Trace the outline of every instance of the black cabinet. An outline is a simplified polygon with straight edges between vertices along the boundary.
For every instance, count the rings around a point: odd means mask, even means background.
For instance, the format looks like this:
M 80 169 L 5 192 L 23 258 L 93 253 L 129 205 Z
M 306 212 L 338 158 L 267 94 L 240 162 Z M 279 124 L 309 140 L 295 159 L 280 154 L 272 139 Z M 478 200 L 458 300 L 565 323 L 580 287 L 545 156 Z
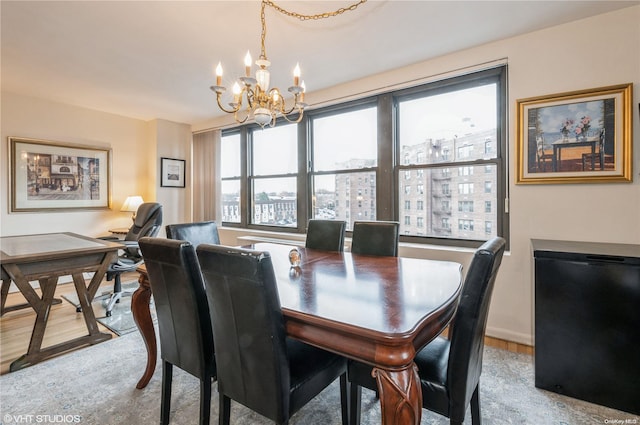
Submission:
M 562 241 L 532 240 L 535 262 L 535 383 L 536 387 L 640 415 L 640 245 L 630 245 L 568 242 Z

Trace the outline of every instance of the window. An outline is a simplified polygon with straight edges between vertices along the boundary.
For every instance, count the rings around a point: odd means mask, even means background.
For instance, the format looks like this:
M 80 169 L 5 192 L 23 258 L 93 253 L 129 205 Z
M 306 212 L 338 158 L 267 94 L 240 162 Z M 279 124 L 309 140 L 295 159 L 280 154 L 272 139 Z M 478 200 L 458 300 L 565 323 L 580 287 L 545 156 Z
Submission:
M 221 186 L 222 208 L 222 222 L 241 223 L 241 197 L 240 193 L 241 187 L 241 137 L 239 132 L 224 135 L 221 139 Z
M 458 204 L 458 211 L 461 212 L 472 212 L 474 211 L 473 204 L 474 206 L 474 201 L 459 201 Z
M 352 220 L 365 219 L 375 220 L 376 214 L 375 204 L 376 194 L 377 146 L 377 108 L 368 105 L 363 108 L 332 111 L 331 113 L 314 115 L 309 119 L 312 130 L 311 135 L 311 171 L 313 191 L 312 217 L 317 218 L 343 220 L 347 221 L 347 230 L 352 229 Z
M 473 220 L 465 219 L 459 219 L 458 222 L 458 229 L 464 231 L 473 231 L 474 229 L 474 224 Z
M 488 72 L 432 84 L 419 88 L 405 90 L 396 95 L 397 153 L 405 161 L 397 166 L 400 173 L 410 170 L 418 170 L 423 173 L 425 211 L 424 230 L 402 228 L 402 234 L 438 238 L 444 238 L 482 241 L 487 239 L 486 227 L 476 230 L 473 217 L 481 213 L 474 208 L 476 201 L 486 207 L 481 219 L 494 223 L 490 235 L 504 234 L 504 210 L 496 210 L 492 205 L 501 205 L 493 185 L 499 185 L 501 196 L 507 186 L 504 180 L 504 132 L 505 112 L 504 81 L 502 73 Z M 443 225 L 445 216 L 458 222 L 458 231 Z M 416 196 L 405 192 L 400 192 L 400 199 Z M 446 201 L 453 201 L 457 207 L 454 211 Z M 480 188 L 484 188 L 483 193 L 478 193 Z
M 506 205 L 506 66 L 382 94 L 367 98 L 307 111 L 300 123 L 295 124 L 279 119 L 274 128 L 259 129 L 254 123 L 223 131 L 222 182 L 224 224 L 250 227 L 275 226 L 281 231 L 305 232 L 307 219 L 314 218 L 345 220 L 349 232 L 355 219 L 401 221 L 401 241 L 475 247 L 493 235 L 508 237 Z M 414 220 L 409 213 L 416 213 Z
M 250 132 L 252 167 L 250 175 L 252 209 L 254 213 L 251 218 L 251 224 L 293 227 L 297 227 L 297 190 L 298 156 L 297 129 L 296 125 L 290 124 L 262 129 L 256 129 Z M 273 152 L 278 152 L 278 161 L 273 161 Z
M 469 166 L 465 166 L 467 167 L 460 167 L 459 170 L 459 175 L 462 176 L 468 176 L 473 174 L 473 167 Z
M 458 194 L 466 195 L 471 194 L 473 194 L 473 183 L 459 183 L 458 186 Z
M 485 142 L 484 153 L 487 154 L 491 154 L 492 152 L 492 141 L 490 140 L 486 140 Z

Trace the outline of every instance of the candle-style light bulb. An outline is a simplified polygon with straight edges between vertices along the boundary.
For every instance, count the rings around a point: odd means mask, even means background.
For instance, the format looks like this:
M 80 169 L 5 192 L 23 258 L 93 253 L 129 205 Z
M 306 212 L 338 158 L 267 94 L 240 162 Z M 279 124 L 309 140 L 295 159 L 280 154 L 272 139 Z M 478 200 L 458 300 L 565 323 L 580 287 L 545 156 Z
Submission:
M 233 86 L 232 89 L 235 104 L 236 102 L 237 104 L 240 98 L 241 90 L 240 86 L 237 81 L 235 81 Z
M 244 60 L 245 66 L 246 77 L 250 77 L 251 71 L 252 59 L 249 51 L 248 50 Z
M 297 63 L 295 68 L 294 69 L 294 86 L 298 86 L 299 84 L 301 71 L 299 65 L 299 63 Z
M 217 86 L 221 86 L 222 79 L 223 73 L 223 69 L 221 65 L 221 62 L 219 62 L 215 70 L 216 74 L 216 84 Z
M 301 84 L 302 91 L 300 92 L 299 96 L 299 100 L 300 102 L 304 102 L 304 95 L 306 90 L 306 86 L 304 80 L 303 80 Z

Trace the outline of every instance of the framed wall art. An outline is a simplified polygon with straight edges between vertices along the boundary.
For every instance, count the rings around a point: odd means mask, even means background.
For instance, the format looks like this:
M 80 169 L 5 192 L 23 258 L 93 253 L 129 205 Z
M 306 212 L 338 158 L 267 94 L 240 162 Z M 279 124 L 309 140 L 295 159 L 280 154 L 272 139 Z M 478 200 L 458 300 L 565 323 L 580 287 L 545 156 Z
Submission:
M 516 184 L 556 183 L 627 182 L 632 181 L 632 136 L 631 127 L 632 83 L 613 86 L 517 100 L 517 116 L 516 153 L 517 163 Z
M 185 166 L 186 162 L 185 160 L 169 158 L 161 158 L 161 187 L 176 187 L 185 188 Z
M 9 137 L 10 185 L 10 204 L 11 212 L 27 212 L 84 209 L 109 209 L 111 201 L 111 149 L 16 137 Z

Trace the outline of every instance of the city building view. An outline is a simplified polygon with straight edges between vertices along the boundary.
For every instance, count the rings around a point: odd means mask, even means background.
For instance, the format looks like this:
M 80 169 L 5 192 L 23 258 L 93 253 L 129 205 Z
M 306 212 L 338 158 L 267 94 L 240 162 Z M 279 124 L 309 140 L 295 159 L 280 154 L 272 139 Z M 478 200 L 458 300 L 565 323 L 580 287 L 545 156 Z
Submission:
M 398 202 L 398 217 L 403 235 L 481 240 L 496 235 L 497 175 L 494 164 L 470 165 L 455 165 L 459 163 L 494 158 L 496 154 L 496 129 L 490 129 L 452 138 L 428 139 L 421 143 L 401 147 L 399 160 L 401 164 L 397 178 Z M 334 183 L 314 190 L 312 215 L 316 218 L 342 220 L 347 221 L 349 230 L 355 220 L 376 220 L 376 177 L 373 171 L 340 173 L 329 176 Z M 262 192 L 254 194 L 252 224 L 297 227 L 297 195 L 292 192 Z M 239 194 L 223 191 L 223 220 L 229 222 L 240 222 Z M 352 159 L 346 163 L 336 164 L 336 168 L 356 170 L 375 166 L 375 160 Z M 429 164 L 423 167 L 416 167 L 415 164 Z M 412 168 L 401 168 L 414 164 Z

